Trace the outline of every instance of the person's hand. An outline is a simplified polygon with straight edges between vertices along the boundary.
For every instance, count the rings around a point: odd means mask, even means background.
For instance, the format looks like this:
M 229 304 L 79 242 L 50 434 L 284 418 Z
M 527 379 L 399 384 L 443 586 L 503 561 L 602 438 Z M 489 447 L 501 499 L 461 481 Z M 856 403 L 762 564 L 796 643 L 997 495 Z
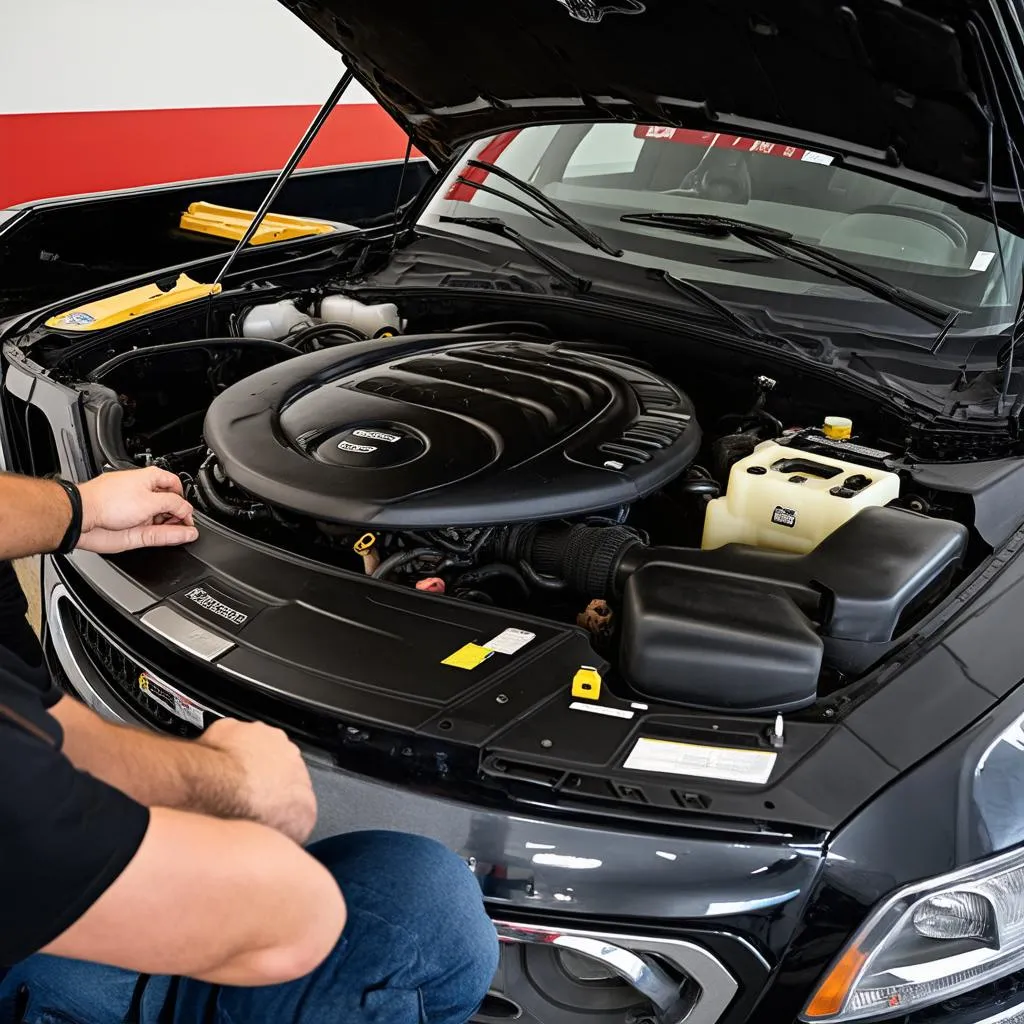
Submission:
M 305 844 L 315 826 L 317 815 L 317 805 L 310 775 L 299 750 L 282 730 L 260 723 L 247 723 L 232 719 L 219 719 L 211 724 L 196 742 L 224 753 L 240 768 L 242 795 L 250 816 L 284 834 L 300 844 Z
M 175 474 L 154 467 L 105 473 L 81 485 L 79 489 L 83 507 L 82 531 L 77 547 L 88 551 L 110 554 L 142 547 L 179 545 L 194 541 L 198 535 L 193 522 L 193 508 L 184 498 L 181 482 Z

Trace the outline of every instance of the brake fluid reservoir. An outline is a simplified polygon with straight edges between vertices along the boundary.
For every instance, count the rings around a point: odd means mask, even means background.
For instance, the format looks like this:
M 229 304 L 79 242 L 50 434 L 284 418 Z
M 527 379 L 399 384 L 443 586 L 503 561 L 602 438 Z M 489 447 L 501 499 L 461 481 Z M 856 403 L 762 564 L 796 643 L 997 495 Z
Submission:
M 732 542 L 804 554 L 866 506 L 883 506 L 899 496 L 899 478 L 897 474 L 807 453 L 768 440 L 757 447 L 752 454 L 734 464 L 730 472 L 726 494 L 707 503 L 702 548 L 717 548 Z

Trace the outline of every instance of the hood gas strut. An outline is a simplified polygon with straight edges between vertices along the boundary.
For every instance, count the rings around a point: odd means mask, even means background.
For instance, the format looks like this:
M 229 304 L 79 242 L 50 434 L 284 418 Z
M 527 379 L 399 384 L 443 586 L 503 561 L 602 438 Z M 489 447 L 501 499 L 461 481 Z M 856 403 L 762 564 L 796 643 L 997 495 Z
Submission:
M 281 170 L 253 217 L 247 229 L 227 258 L 212 285 L 220 285 L 239 254 L 251 240 L 270 208 L 327 119 L 355 77 L 351 70 L 347 69 L 313 119 L 293 152 Z M 213 291 L 209 299 L 212 305 Z

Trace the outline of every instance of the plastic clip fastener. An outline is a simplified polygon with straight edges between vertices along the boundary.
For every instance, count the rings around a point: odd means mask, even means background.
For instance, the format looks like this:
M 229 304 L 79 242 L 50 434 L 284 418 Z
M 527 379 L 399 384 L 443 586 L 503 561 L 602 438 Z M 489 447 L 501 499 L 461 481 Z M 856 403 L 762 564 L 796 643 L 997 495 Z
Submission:
M 572 696 L 577 699 L 600 700 L 602 678 L 597 669 L 589 666 L 581 666 L 575 674 L 572 683 Z

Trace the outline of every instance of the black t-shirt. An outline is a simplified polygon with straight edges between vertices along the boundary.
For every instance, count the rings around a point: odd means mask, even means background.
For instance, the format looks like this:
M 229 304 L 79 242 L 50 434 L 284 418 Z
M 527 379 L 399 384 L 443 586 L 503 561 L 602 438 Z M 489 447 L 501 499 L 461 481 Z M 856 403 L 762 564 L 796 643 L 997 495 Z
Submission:
M 137 851 L 149 824 L 149 810 L 118 790 L 73 767 L 60 750 L 64 737 L 59 723 L 45 711 L 61 697 L 43 665 L 33 666 L 5 647 L 0 647 L 0 965 L 8 966 L 41 949 L 82 916 L 121 873 Z
M 27 601 L 11 561 L 0 561 L 0 645 L 13 652 L 33 666 L 41 663 L 43 655 L 39 642 L 26 617 L 28 609 Z

